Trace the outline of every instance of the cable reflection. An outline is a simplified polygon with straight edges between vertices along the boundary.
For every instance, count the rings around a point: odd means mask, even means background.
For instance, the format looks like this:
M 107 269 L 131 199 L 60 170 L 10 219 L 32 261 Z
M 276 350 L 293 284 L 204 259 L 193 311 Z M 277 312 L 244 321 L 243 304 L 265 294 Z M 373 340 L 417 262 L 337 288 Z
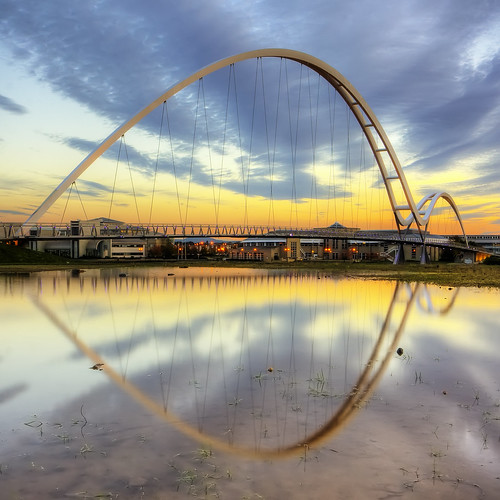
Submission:
M 312 287 L 316 281 L 310 277 L 277 275 L 273 277 L 263 275 L 251 278 L 247 276 L 204 278 L 204 282 L 188 277 L 163 282 L 163 288 L 177 289 L 179 300 L 175 329 L 169 341 L 170 354 L 167 370 L 163 370 L 160 349 L 163 333 L 156 323 L 154 306 L 150 295 L 151 318 L 150 323 L 156 350 L 161 402 L 154 399 L 147 390 L 132 382 L 128 369 L 129 357 L 123 367 L 117 338 L 119 369 L 115 369 L 105 357 L 83 340 L 77 329 L 72 329 L 47 305 L 42 292 L 31 298 L 35 305 L 93 364 L 102 364 L 103 372 L 120 388 L 146 409 L 185 435 L 211 448 L 249 457 L 264 458 L 281 457 L 304 452 L 337 434 L 369 399 L 398 347 L 409 316 L 416 302 L 424 311 L 445 314 L 452 308 L 458 292 L 456 288 L 451 300 L 442 309 L 432 306 L 432 298 L 426 285 L 394 283 L 387 310 L 380 323 L 378 334 L 374 334 L 370 354 L 363 358 L 366 340 L 358 335 L 354 326 L 348 326 L 346 342 L 354 343 L 353 336 L 358 343 L 359 369 L 348 389 L 341 394 L 333 395 L 325 390 L 331 375 L 325 377 L 319 360 L 325 355 L 329 361 L 324 363 L 331 366 L 331 352 L 327 354 L 315 331 L 310 332 L 310 357 L 304 348 L 304 339 L 296 331 L 300 306 L 297 295 L 307 285 Z M 229 339 L 222 338 L 220 288 L 234 286 L 243 287 L 239 326 L 239 352 L 229 353 L 223 349 Z M 195 305 L 190 302 L 191 295 L 196 288 L 212 290 L 214 302 L 210 306 L 211 314 L 206 351 L 203 358 L 196 354 L 198 338 L 193 330 L 194 326 L 189 310 Z M 274 345 L 279 304 L 276 297 L 283 287 L 290 289 L 290 331 L 289 353 L 277 353 L 284 345 Z M 139 298 L 147 290 L 154 295 L 161 286 L 161 279 L 115 279 L 103 280 L 106 293 L 138 291 L 136 313 L 140 309 Z M 255 318 L 248 298 L 251 288 L 258 284 L 268 291 L 268 320 Z M 317 302 L 323 288 L 316 284 L 313 289 L 315 299 L 311 301 L 309 323 L 313 331 L 318 321 Z M 265 348 L 266 369 L 256 372 L 252 358 L 258 355 L 255 345 Z M 184 368 L 191 373 L 189 390 L 174 383 L 176 372 Z M 189 343 L 189 356 L 176 368 L 175 356 L 181 340 Z M 268 329 L 268 339 L 252 339 L 250 321 L 258 321 L 258 325 Z M 336 320 L 351 325 L 351 319 L 342 320 L 338 309 L 337 298 L 333 298 L 329 314 Z M 230 390 L 228 359 L 230 355 L 240 363 L 232 368 L 235 393 Z M 301 378 L 301 363 L 306 363 L 306 358 L 309 363 L 305 370 L 310 374 Z M 345 374 L 349 373 L 347 364 L 352 361 L 346 353 Z M 289 360 L 286 370 L 282 360 L 288 356 Z M 182 338 L 180 332 L 184 321 L 186 329 Z M 182 411 L 195 415 L 182 418 Z M 250 403 L 243 401 L 243 394 L 248 395 Z M 330 352 L 335 341 L 330 338 Z M 298 287 L 290 287 L 295 279 Z M 248 375 L 243 373 L 246 362 Z M 92 290 L 96 289 L 96 283 L 92 281 Z M 305 401 L 306 411 L 300 405 Z M 110 309 L 113 303 L 109 294 Z M 130 337 L 128 357 L 132 341 Z

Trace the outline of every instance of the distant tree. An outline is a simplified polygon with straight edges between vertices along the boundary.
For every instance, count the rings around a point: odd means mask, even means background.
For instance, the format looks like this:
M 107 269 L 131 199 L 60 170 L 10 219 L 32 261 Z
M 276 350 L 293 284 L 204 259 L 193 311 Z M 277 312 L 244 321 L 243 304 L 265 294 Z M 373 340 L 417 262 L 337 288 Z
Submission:
M 500 265 L 500 256 L 497 256 L 493 255 L 488 257 L 483 261 L 483 264 L 490 265 Z
M 151 247 L 149 247 L 147 256 L 150 258 L 161 258 L 162 256 L 162 247 L 159 245 L 155 245 Z
M 157 244 L 149 248 L 148 253 L 148 258 L 159 258 L 168 259 L 175 258 L 177 254 L 176 249 L 173 244 L 169 237 L 161 240 L 161 243 L 157 243 Z

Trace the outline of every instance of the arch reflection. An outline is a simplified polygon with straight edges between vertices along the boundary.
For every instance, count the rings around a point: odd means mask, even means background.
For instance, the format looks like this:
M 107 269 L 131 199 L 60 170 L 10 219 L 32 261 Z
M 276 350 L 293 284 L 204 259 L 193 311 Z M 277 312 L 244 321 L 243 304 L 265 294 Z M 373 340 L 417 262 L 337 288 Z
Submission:
M 51 283 L 47 294 L 47 283 L 39 283 L 34 303 L 92 364 L 102 363 L 104 373 L 119 387 L 145 408 L 187 436 L 215 449 L 255 457 L 287 456 L 317 445 L 339 432 L 371 396 L 399 345 L 409 316 L 417 303 L 429 312 L 447 314 L 459 290 L 441 307 L 426 285 L 332 279 L 319 274 L 258 274 L 212 276 L 134 276 L 123 278 L 112 276 L 65 279 Z M 64 320 L 53 299 L 64 289 L 80 291 L 79 304 L 84 304 L 83 309 L 72 311 L 79 320 Z M 66 314 L 73 308 L 72 304 L 65 304 Z M 101 324 L 106 317 L 109 327 Z

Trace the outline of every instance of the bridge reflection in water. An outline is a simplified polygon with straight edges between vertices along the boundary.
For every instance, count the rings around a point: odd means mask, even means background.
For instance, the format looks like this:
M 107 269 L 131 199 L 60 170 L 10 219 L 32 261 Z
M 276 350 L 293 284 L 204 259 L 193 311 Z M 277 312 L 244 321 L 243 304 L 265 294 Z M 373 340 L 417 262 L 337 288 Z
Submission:
M 41 280 L 32 300 L 48 319 L 119 387 L 145 408 L 187 436 L 215 449 L 255 457 L 272 457 L 301 454 L 337 433 L 364 405 L 372 394 L 391 359 L 396 357 L 407 319 L 414 306 L 430 313 L 445 313 L 452 307 L 457 290 L 448 301 L 432 300 L 426 286 L 381 282 L 339 280 L 320 272 L 295 274 L 271 274 L 253 271 L 176 269 L 174 273 L 166 270 L 99 277 L 90 272 L 48 283 Z

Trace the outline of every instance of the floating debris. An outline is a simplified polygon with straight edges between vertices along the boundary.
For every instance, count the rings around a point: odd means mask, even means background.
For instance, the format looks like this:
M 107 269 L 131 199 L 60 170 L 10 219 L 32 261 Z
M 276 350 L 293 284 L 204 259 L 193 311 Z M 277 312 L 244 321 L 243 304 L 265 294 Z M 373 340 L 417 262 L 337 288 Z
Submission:
M 272 373 L 273 371 L 273 367 L 269 367 L 268 370 L 268 372 Z
M 397 352 L 397 353 L 400 357 L 401 355 L 402 357 L 403 351 L 404 353 L 403 348 L 399 347 L 396 352 Z
M 101 371 L 104 369 L 101 367 L 105 365 L 102 363 L 97 363 L 95 364 L 91 367 L 89 369 Z

